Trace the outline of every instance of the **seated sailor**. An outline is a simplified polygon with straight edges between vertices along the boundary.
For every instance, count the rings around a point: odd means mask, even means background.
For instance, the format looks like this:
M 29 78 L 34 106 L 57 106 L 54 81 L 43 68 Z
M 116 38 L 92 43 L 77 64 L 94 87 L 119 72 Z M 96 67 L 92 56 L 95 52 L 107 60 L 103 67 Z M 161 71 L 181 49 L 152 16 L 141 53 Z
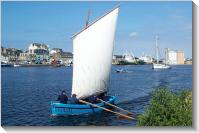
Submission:
M 105 92 L 103 93 L 102 93 L 98 95 L 98 99 L 100 99 L 106 101 L 106 92 Z
M 76 94 L 72 94 L 72 96 L 70 100 L 70 103 L 74 104 L 78 103 L 78 98 L 77 100 Z
M 68 98 L 65 91 L 62 91 L 61 95 L 59 95 L 57 100 L 61 102 L 59 103 L 62 103 L 67 104 Z
M 106 92 L 105 92 L 103 93 L 102 93 L 98 95 L 93 95 L 89 97 L 86 99 L 85 100 L 90 102 L 93 103 L 97 103 L 101 102 L 97 99 L 100 99 L 106 101 Z
M 96 95 L 93 95 L 89 97 L 88 100 L 90 103 L 97 103 L 98 102 L 97 97 Z

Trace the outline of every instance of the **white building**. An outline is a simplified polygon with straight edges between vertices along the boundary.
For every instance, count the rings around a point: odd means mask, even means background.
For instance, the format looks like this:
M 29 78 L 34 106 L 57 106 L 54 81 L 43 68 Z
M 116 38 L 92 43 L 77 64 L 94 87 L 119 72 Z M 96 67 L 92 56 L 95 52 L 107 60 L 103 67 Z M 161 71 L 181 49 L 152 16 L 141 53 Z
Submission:
M 32 43 L 32 45 L 31 43 L 28 49 L 28 53 L 31 54 L 36 54 L 40 52 L 44 53 L 47 52 L 49 53 L 49 49 L 47 45 L 43 44 L 36 43 Z
M 54 49 L 50 50 L 50 54 L 60 53 L 61 54 L 63 52 L 62 49 L 58 48 L 52 48 Z
M 36 63 L 40 62 L 38 63 L 43 62 L 48 62 L 49 60 L 49 47 L 47 45 L 43 44 L 36 43 L 32 43 L 28 48 L 28 54 L 31 55 L 29 56 L 34 55 L 33 57 L 35 58 L 31 59 L 33 62 L 33 59 Z
M 182 51 L 176 50 L 172 50 L 168 48 L 165 49 L 166 60 L 166 64 L 172 64 L 170 65 L 175 64 L 184 64 L 184 60 L 185 60 L 184 56 L 184 52 Z

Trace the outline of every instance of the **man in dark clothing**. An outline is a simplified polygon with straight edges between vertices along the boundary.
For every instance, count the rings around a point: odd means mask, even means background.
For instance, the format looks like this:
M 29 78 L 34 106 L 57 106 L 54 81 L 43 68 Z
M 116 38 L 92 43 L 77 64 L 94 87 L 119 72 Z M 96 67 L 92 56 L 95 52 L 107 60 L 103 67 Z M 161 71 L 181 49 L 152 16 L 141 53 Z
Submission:
M 76 94 L 72 94 L 71 100 L 70 100 L 72 104 L 74 104 L 78 103 L 78 99 L 76 98 Z
M 67 104 L 68 98 L 65 91 L 62 91 L 61 95 L 59 95 L 58 99 L 60 102 L 61 103 Z
M 88 100 L 90 103 L 97 103 L 97 96 L 93 95 L 89 97 Z
M 105 93 L 101 93 L 98 97 L 98 98 L 103 100 L 106 101 L 106 97 Z

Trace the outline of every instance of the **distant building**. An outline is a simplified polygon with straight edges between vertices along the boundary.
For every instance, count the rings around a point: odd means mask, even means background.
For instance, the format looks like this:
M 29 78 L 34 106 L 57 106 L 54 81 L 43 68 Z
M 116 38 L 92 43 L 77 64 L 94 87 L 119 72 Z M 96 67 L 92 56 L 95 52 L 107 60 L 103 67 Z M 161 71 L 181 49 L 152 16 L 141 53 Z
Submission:
M 63 51 L 61 50 L 63 49 L 57 48 L 53 48 L 50 52 L 50 60 L 52 61 L 53 60 L 60 61 L 61 59 L 61 55 Z
M 30 43 L 28 50 L 29 54 L 47 54 L 45 53 L 49 54 L 49 49 L 47 45 L 38 43 L 32 43 L 31 45 Z
M 73 54 L 70 52 L 64 52 L 62 49 L 58 48 L 53 48 L 50 52 L 50 61 L 54 61 L 54 60 L 62 62 L 60 63 L 62 64 L 71 64 L 73 59 Z
M 38 43 L 34 43 L 30 44 L 30 45 L 28 49 L 28 53 L 30 57 L 32 62 L 39 63 L 44 63 L 48 62 L 50 58 L 49 57 L 49 47 L 47 45 Z
M 58 48 L 53 48 L 50 52 L 50 54 L 57 53 L 62 53 L 64 51 L 62 49 Z
M 176 51 L 170 50 L 171 49 L 166 49 L 166 54 L 165 52 L 166 56 L 166 64 L 177 64 L 177 56 Z
M 178 51 L 176 52 L 177 54 L 177 64 L 184 64 L 185 59 L 184 54 L 184 52 L 182 51 Z
M 184 64 L 192 64 L 192 59 L 186 58 L 188 59 L 186 59 Z
M 24 51 L 14 48 L 5 48 L 1 46 L 1 61 L 14 62 L 16 62 L 17 61 L 19 56 L 20 56 L 20 52 L 21 53 Z
M 61 55 L 61 60 L 62 60 L 64 64 L 72 64 L 73 60 L 73 54 L 70 52 L 62 52 Z
M 172 50 L 168 48 L 166 49 L 165 50 L 166 60 L 166 64 L 172 64 L 170 65 L 175 64 L 184 64 L 185 59 L 184 54 L 184 52 L 182 51 L 176 50 Z
M 6 52 L 6 48 L 5 48 L 1 46 L 1 62 L 8 62 L 8 57 Z
M 20 62 L 32 61 L 30 59 L 29 53 L 27 52 L 22 52 L 24 53 L 20 53 L 20 55 L 18 59 Z
M 6 47 L 5 49 L 2 45 L 1 47 L 1 55 L 6 56 Z
M 1 62 L 11 62 L 15 63 L 16 62 L 24 64 L 47 64 L 54 60 L 59 61 L 60 63 L 68 65 L 68 64 L 71 65 L 73 60 L 73 54 L 70 52 L 64 52 L 62 49 L 58 48 L 54 48 L 50 51 L 48 46 L 44 44 L 37 43 L 33 43 L 29 45 L 28 50 L 24 52 L 21 50 L 20 50 L 13 48 L 5 48 L 1 46 Z

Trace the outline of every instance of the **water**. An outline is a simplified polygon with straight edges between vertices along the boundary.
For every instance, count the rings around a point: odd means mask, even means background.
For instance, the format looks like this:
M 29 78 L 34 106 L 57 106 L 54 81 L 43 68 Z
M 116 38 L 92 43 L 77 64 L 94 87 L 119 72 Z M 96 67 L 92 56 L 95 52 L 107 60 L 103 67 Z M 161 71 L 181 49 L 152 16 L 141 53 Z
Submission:
M 54 117 L 50 116 L 50 101 L 56 99 L 61 90 L 65 89 L 67 91 L 67 95 L 70 95 L 72 82 L 72 67 L 61 67 L 57 68 L 49 67 L 19 67 L 17 68 L 1 68 L 1 76 L 2 110 L 2 114 L 1 118 L 2 125 L 21 125 L 19 126 L 28 125 L 42 125 L 65 126 L 80 125 L 84 126 L 87 125 L 108 126 L 125 125 L 135 126 L 136 121 L 118 118 L 119 117 L 110 113 L 104 112 L 96 114 L 91 115 L 75 116 L 66 116 Z M 188 65 L 172 66 L 172 69 L 157 71 L 151 69 L 151 66 L 147 65 L 137 65 L 132 66 L 112 66 L 111 83 L 109 89 L 109 94 L 117 96 L 116 104 L 121 107 L 128 110 L 132 111 L 136 115 L 140 114 L 144 112 L 144 106 L 147 105 L 151 97 L 151 92 L 156 88 L 161 87 L 165 87 L 169 88 L 174 91 L 178 91 L 182 89 L 192 89 L 192 65 Z M 115 70 L 123 68 L 129 72 L 127 73 L 116 73 Z

